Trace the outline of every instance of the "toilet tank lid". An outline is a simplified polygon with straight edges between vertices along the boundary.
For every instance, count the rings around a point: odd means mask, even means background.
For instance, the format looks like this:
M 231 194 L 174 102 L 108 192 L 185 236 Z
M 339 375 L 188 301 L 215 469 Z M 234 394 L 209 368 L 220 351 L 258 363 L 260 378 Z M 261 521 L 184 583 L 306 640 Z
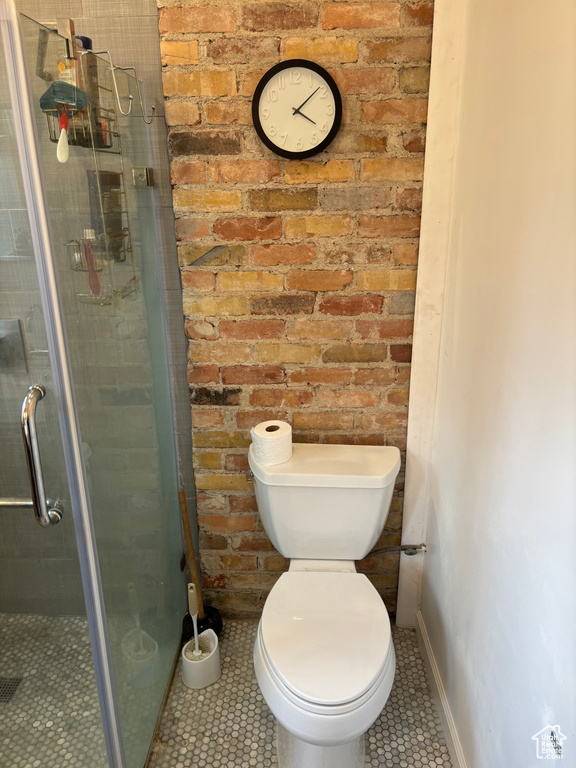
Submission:
M 256 478 L 265 485 L 287 486 L 361 488 L 383 488 L 394 483 L 400 467 L 400 453 L 398 448 L 390 446 L 357 446 L 322 444 L 295 444 L 293 446 L 292 456 L 288 461 L 272 466 L 265 466 L 254 459 L 252 444 L 249 450 L 249 465 Z

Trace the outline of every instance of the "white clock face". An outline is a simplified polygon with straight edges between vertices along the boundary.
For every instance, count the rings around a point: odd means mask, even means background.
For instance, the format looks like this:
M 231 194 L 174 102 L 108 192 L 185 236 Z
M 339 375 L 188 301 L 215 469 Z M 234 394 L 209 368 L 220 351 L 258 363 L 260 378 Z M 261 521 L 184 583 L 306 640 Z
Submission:
M 333 136 L 335 124 L 340 122 L 341 104 L 336 102 L 334 90 L 340 102 L 334 82 L 331 86 L 322 74 L 303 65 L 284 67 L 267 79 L 263 79 L 264 84 L 258 97 L 257 107 L 257 119 L 255 113 L 255 124 L 262 140 L 275 151 L 286 156 L 307 156 L 321 150 Z

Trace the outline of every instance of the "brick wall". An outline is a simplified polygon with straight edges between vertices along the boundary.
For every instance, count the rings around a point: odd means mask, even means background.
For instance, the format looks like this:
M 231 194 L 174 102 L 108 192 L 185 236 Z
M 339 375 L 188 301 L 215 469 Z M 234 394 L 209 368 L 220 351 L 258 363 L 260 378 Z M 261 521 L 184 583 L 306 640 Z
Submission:
M 228 613 L 259 613 L 268 592 L 288 563 L 274 551 L 259 523 L 252 490 L 246 479 L 249 428 L 263 420 L 280 417 L 292 423 L 295 441 L 394 445 L 405 448 L 413 305 L 416 273 L 432 14 L 431 2 L 223 2 L 200 4 L 161 4 L 160 17 L 167 119 L 171 127 L 172 184 L 189 349 L 189 372 L 203 576 L 208 600 Z M 283 161 L 261 145 L 251 123 L 251 96 L 261 75 L 278 60 L 302 57 L 327 67 L 343 95 L 343 124 L 337 138 L 325 152 L 307 161 Z M 360 563 L 393 612 L 396 598 L 398 554 L 376 554 Z M 378 547 L 397 545 L 400 539 L 403 478 L 400 474 L 388 522 Z

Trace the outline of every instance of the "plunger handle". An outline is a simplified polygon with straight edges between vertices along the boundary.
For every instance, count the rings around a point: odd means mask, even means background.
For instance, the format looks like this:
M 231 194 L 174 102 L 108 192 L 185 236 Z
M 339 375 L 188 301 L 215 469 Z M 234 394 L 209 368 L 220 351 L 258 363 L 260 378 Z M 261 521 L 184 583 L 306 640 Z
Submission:
M 200 588 L 200 584 L 195 555 L 191 530 L 188 515 L 186 498 L 184 490 L 180 489 L 178 492 L 178 496 L 183 530 L 187 561 L 189 566 L 191 580 L 195 587 L 198 604 L 198 615 L 201 620 L 205 617 L 204 607 Z

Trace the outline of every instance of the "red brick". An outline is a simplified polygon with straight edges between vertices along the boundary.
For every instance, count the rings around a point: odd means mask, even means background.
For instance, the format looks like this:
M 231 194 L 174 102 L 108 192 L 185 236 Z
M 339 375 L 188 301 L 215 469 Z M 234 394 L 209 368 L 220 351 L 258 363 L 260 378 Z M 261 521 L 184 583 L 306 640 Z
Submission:
M 209 40 L 206 46 L 206 55 L 218 64 L 225 63 L 244 63 L 249 64 L 257 60 L 268 59 L 276 60 L 279 50 L 279 39 L 272 37 L 248 37 L 230 38 L 218 37 L 217 39 Z
M 421 2 L 416 4 L 407 4 L 403 6 L 401 13 L 401 26 L 410 27 L 432 27 L 434 8 L 433 3 L 425 3 Z
M 231 514 L 242 514 L 257 511 L 257 506 L 254 494 L 240 496 L 234 495 L 229 497 L 229 506 Z
M 403 147 L 407 152 L 414 153 L 423 153 L 425 149 L 425 132 L 422 128 L 418 130 L 408 131 L 402 133 L 402 143 Z
M 284 366 L 280 365 L 236 365 L 221 368 L 222 380 L 224 384 L 259 384 L 282 383 L 285 378 L 285 371 Z
M 383 386 L 388 386 L 395 383 L 395 373 L 394 369 L 382 367 L 376 368 L 363 368 L 356 371 L 354 375 L 354 385 L 360 385 Z
M 409 344 L 402 345 L 390 345 L 390 355 L 392 360 L 396 362 L 411 362 L 412 346 Z
M 311 264 L 316 258 L 317 254 L 315 245 L 311 244 L 269 244 L 267 245 L 255 245 L 251 247 L 252 263 L 259 266 L 296 265 Z
M 362 104 L 362 117 L 365 122 L 384 124 L 417 123 L 425 123 L 427 118 L 427 99 L 389 99 L 382 101 L 376 101 L 366 102 Z
M 278 161 L 266 161 L 234 159 L 235 160 L 220 160 L 210 163 L 209 169 L 211 179 L 217 183 L 265 183 L 278 179 L 281 174 L 281 169 Z
M 349 320 L 331 320 L 325 321 L 305 318 L 294 321 L 288 330 L 286 335 L 287 339 L 318 340 L 344 340 L 349 338 L 353 327 L 353 321 Z
M 175 222 L 176 236 L 178 241 L 185 241 L 198 238 L 199 239 L 208 235 L 210 230 L 208 220 L 203 218 L 191 217 L 187 218 L 177 218 Z
M 201 292 L 214 290 L 216 282 L 216 274 L 212 272 L 192 269 L 194 270 L 183 270 L 181 274 L 183 288 Z
M 203 184 L 206 180 L 206 173 L 205 164 L 200 161 L 189 161 L 173 160 L 171 164 L 171 179 L 173 184 L 188 184 L 192 185 L 199 184 Z
M 287 275 L 286 284 L 287 289 L 292 290 L 327 291 L 338 290 L 342 290 L 352 282 L 354 274 L 350 271 L 306 270 L 301 271 L 297 270 L 293 270 Z
M 200 528 L 207 531 L 252 531 L 256 529 L 257 519 L 255 515 L 206 515 L 202 514 L 198 516 L 198 523 Z
M 408 187 L 409 188 L 398 189 L 396 192 L 396 206 L 399 210 L 415 212 L 420 212 L 422 207 L 422 188 Z
M 225 240 L 258 240 L 277 239 L 281 237 L 282 233 L 282 219 L 275 217 L 270 217 L 256 218 L 248 217 L 244 218 L 241 217 L 237 218 L 223 218 L 216 221 L 213 228 L 215 234 Z
M 352 373 L 351 369 L 345 368 L 339 368 L 323 367 L 321 368 L 299 368 L 293 371 L 288 374 L 288 380 L 289 384 L 305 384 L 312 386 L 322 384 L 349 384 Z
M 193 365 L 189 364 L 187 368 L 188 382 L 191 383 L 215 383 L 219 382 L 219 369 L 217 365 Z
M 431 37 L 418 37 L 400 38 L 393 37 L 388 39 L 366 42 L 366 52 L 367 60 L 371 62 L 402 63 L 429 62 L 431 55 Z
M 398 389 L 392 390 L 388 393 L 387 398 L 388 403 L 395 406 L 400 406 L 407 407 L 409 399 L 409 388 Z
M 248 456 L 245 452 L 241 454 L 226 454 L 224 462 L 224 467 L 226 471 L 245 471 L 249 470 Z
M 277 389 L 271 390 L 257 389 L 252 392 L 249 399 L 250 405 L 257 407 L 278 407 L 282 406 L 297 407 L 310 404 L 313 398 L 312 393 L 308 391 Z
M 215 339 L 219 337 L 218 330 L 214 324 L 205 320 L 195 320 L 185 319 L 185 331 L 188 338 L 193 339 Z
M 360 216 L 358 226 L 358 234 L 362 237 L 368 237 L 372 238 L 381 237 L 400 237 L 407 238 L 418 237 L 420 228 L 420 218 L 415 216 Z
M 358 315 L 366 313 L 375 313 L 379 314 L 382 310 L 383 302 L 383 297 L 375 294 L 360 296 L 356 295 L 339 297 L 331 296 L 323 298 L 319 307 L 319 312 L 334 315 Z
M 413 325 L 412 319 L 393 320 L 387 319 L 385 320 L 360 320 L 356 322 L 356 330 L 362 339 L 371 339 L 375 340 L 380 339 L 409 337 L 412 333 Z
M 418 262 L 418 243 L 395 243 L 393 249 L 393 255 L 394 263 L 399 266 L 416 266 Z
M 228 541 L 225 536 L 216 534 L 208 534 L 201 532 L 199 538 L 199 542 L 201 553 L 205 550 L 223 550 L 227 548 Z
M 256 3 L 244 7 L 242 14 L 242 27 L 250 31 L 290 30 L 294 29 L 315 27 L 318 16 L 318 5 L 309 1 L 296 4 L 282 3 Z
M 261 422 L 271 420 L 286 420 L 287 416 L 286 412 L 273 409 L 265 411 L 263 410 L 258 411 L 253 409 L 249 411 L 238 411 L 236 414 L 236 422 L 239 429 L 250 429 Z
M 284 321 L 279 319 L 271 319 L 269 320 L 247 320 L 243 321 L 221 320 L 219 326 L 222 338 L 250 339 L 279 338 L 283 336 L 284 330 Z
M 358 2 L 351 3 L 343 2 L 325 3 L 322 21 L 322 29 L 362 29 L 395 28 L 399 26 L 399 11 L 400 7 L 398 3 L 387 2 L 383 3 L 379 2 L 362 3 Z
M 244 551 L 265 552 L 274 551 L 274 548 L 267 536 L 255 534 L 256 535 L 245 535 L 234 538 L 234 549 L 238 551 Z

